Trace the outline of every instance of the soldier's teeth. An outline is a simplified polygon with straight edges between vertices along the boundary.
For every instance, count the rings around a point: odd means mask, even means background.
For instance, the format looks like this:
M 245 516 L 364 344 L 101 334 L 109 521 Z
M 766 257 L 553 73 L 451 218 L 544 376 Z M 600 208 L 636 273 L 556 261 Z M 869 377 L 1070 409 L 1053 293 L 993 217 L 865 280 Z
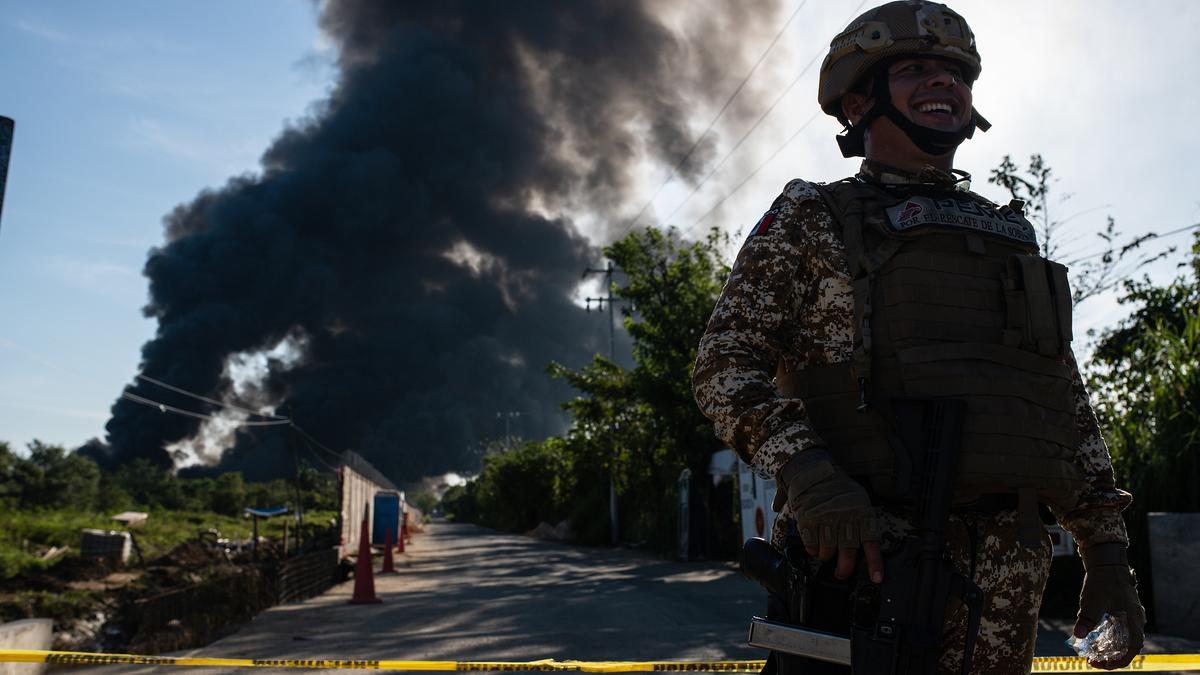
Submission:
M 949 113 L 952 112 L 951 108 L 948 104 L 942 103 L 926 103 L 918 107 L 919 112 L 945 112 Z

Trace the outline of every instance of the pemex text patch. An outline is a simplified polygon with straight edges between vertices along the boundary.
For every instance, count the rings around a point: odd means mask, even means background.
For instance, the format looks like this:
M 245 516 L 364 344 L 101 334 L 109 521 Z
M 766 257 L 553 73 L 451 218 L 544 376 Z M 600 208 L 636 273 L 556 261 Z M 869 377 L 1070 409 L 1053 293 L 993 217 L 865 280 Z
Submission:
M 1033 226 L 1020 214 L 1008 207 L 991 208 L 970 200 L 914 196 L 886 209 L 888 224 L 894 232 L 906 232 L 920 227 L 931 226 L 956 227 L 1036 245 L 1036 236 Z

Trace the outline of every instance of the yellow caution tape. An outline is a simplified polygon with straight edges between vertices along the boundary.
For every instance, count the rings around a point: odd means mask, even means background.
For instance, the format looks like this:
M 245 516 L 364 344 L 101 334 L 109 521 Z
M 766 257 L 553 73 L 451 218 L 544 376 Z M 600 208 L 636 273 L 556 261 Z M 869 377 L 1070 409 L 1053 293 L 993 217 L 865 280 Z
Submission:
M 173 657 L 36 650 L 0 650 L 0 662 L 35 663 L 76 666 L 127 665 L 321 669 L 395 670 L 400 671 L 569 671 L 603 673 L 648 672 L 712 672 L 741 673 L 758 672 L 766 662 L 759 660 L 737 661 L 566 661 L 546 660 L 519 662 L 422 661 L 310 659 L 242 659 L 199 657 Z M 1083 672 L 1125 672 L 1200 671 L 1200 654 L 1152 655 L 1137 656 L 1129 666 L 1115 671 L 1102 670 L 1089 666 L 1084 659 L 1077 657 L 1036 657 L 1034 661 L 1032 673 Z
M 1200 671 L 1200 654 L 1150 654 L 1136 656 L 1128 666 L 1115 670 L 1102 670 L 1088 665 L 1086 661 L 1079 657 L 1035 657 L 1032 672 L 1037 673 L 1078 672 L 1153 672 L 1176 671 Z

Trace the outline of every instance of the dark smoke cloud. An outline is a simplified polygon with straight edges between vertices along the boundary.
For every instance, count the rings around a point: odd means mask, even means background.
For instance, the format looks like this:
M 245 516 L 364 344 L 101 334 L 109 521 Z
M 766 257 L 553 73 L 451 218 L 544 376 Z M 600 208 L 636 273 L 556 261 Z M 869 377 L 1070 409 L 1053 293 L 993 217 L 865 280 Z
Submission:
M 215 398 L 231 396 L 233 384 L 224 373 L 231 354 L 266 351 L 288 337 L 302 346 L 299 360 L 288 367 L 276 363 L 256 394 L 334 449 L 356 449 L 394 479 L 407 480 L 471 465 L 472 447 L 502 433 L 497 411 L 522 411 L 512 430 L 533 438 L 563 430 L 558 404 L 571 393 L 542 373 L 550 359 L 579 366 L 595 351 L 608 351 L 604 323 L 570 301 L 584 267 L 598 264 L 598 251 L 566 216 L 545 214 L 588 213 L 613 226 L 630 214 L 631 169 L 640 155 L 674 165 L 697 138 L 687 122 L 695 109 L 720 103 L 747 67 L 740 36 L 775 18 L 773 8 L 757 4 L 752 13 L 740 2 L 688 12 L 678 35 L 654 13 L 671 8 L 659 2 L 435 0 L 428 2 L 345 0 L 322 4 L 321 27 L 338 45 L 339 84 L 311 120 L 282 134 L 264 154 L 262 175 L 238 178 L 179 207 L 166 218 L 166 244 L 152 251 L 145 268 L 151 299 L 145 313 L 159 322 L 156 336 L 142 348 L 142 373 Z M 199 422 L 119 399 L 107 424 L 108 444 L 95 443 L 86 451 L 112 463 L 143 457 L 167 467 L 173 462 L 164 446 L 196 435 Z M 289 434 L 264 428 L 241 432 L 221 464 L 257 476 L 290 472 Z M 195 410 L 194 402 L 141 382 L 128 392 Z M 693 180 L 713 157 L 710 138 L 680 171 Z

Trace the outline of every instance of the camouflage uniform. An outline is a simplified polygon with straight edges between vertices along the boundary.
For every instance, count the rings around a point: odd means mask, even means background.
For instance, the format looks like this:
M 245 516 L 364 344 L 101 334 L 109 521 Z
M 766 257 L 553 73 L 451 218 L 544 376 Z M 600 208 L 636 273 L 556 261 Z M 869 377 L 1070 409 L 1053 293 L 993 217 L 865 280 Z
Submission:
M 700 344 L 694 378 L 695 398 L 721 438 L 762 475 L 773 478 L 790 458 L 808 448 L 824 445 L 809 422 L 802 399 L 781 397 L 773 381 L 779 365 L 789 372 L 801 372 L 807 367 L 850 362 L 853 351 L 853 296 L 849 266 L 840 233 L 826 204 L 810 183 L 798 179 L 789 183 L 743 246 Z M 1049 537 L 1040 551 L 1019 545 L 1015 510 L 996 513 L 955 514 L 948 529 L 949 549 L 955 564 L 985 591 L 986 601 L 975 657 L 975 672 L 1027 672 L 1036 636 L 1037 612 L 1051 562 Z M 1115 487 L 1110 458 L 1072 355 L 1074 393 L 1081 444 L 1075 458 L 1090 486 L 1073 510 L 1053 513 L 1059 523 L 1081 543 L 1129 542 L 1120 513 L 1132 498 Z M 881 182 L 954 182 L 956 177 L 929 168 L 916 178 L 866 160 L 859 175 Z M 885 549 L 911 526 L 902 516 L 883 512 Z M 962 644 L 966 612 L 954 612 L 947 621 L 945 645 Z M 773 543 L 779 548 L 792 517 L 785 506 L 773 532 Z M 942 665 L 950 670 L 962 651 L 948 648 Z

